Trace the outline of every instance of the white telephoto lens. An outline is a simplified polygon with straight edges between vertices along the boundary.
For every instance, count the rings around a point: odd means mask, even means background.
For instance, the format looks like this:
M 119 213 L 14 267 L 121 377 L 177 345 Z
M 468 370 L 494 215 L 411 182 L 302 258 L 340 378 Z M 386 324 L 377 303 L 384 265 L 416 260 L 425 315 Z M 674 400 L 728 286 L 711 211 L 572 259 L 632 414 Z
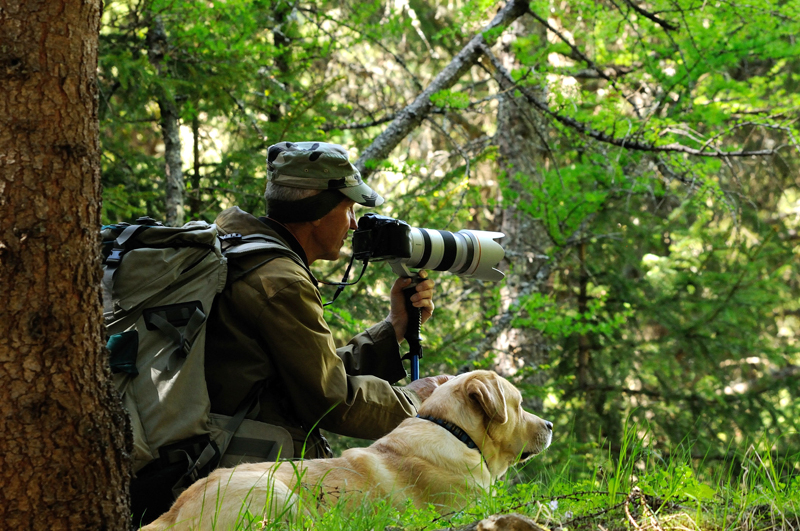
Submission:
M 411 245 L 411 257 L 400 260 L 410 267 L 440 271 L 448 271 L 461 276 L 488 281 L 498 281 L 504 279 L 504 274 L 495 268 L 504 257 L 504 251 L 501 245 L 493 240 L 504 237 L 504 233 L 472 230 L 462 230 L 455 234 L 449 231 L 415 228 L 411 227 L 409 234 Z

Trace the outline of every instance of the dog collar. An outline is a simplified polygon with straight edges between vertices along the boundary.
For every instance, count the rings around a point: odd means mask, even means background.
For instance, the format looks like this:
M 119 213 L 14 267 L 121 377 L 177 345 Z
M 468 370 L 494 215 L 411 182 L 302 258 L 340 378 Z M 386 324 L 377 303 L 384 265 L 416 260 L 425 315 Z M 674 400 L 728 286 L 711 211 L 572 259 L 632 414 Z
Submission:
M 427 416 L 417 415 L 418 418 L 430 421 L 442 427 L 451 433 L 469 448 L 478 450 L 482 457 L 482 453 L 476 444 L 463 429 L 452 423 L 438 418 L 426 415 Z

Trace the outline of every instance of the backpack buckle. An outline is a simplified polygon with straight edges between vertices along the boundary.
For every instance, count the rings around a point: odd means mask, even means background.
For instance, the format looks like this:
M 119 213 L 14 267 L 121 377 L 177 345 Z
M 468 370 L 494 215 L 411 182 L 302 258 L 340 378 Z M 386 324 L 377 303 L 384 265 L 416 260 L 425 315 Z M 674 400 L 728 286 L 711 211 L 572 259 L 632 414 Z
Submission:
M 239 241 L 243 239 L 242 234 L 238 233 L 232 233 L 221 236 L 220 235 L 220 240 L 225 241 Z
M 192 346 L 192 342 L 187 338 L 184 338 L 181 347 L 181 351 L 179 352 L 179 356 L 183 358 L 186 358 L 190 352 Z
M 230 233 L 225 235 L 219 236 L 221 244 L 222 251 L 224 252 L 233 247 L 237 246 L 241 244 L 243 240 L 242 234 L 238 233 Z
M 106 259 L 106 264 L 108 265 L 115 266 L 119 265 L 120 262 L 125 249 L 116 248 L 115 250 L 114 248 Z
M 136 219 L 135 224 L 139 225 L 154 226 L 163 226 L 162 223 L 149 216 L 142 216 Z

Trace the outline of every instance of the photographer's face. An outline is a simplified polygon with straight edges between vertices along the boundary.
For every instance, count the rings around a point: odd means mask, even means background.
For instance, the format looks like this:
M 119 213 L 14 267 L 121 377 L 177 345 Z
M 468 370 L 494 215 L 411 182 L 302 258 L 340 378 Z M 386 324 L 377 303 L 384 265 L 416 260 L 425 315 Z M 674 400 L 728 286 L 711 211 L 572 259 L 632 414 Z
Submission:
M 315 226 L 312 237 L 316 253 L 314 259 L 331 260 L 338 260 L 340 251 L 348 235 L 349 230 L 357 228 L 354 210 L 355 201 L 346 198 L 322 218 L 312 222 Z

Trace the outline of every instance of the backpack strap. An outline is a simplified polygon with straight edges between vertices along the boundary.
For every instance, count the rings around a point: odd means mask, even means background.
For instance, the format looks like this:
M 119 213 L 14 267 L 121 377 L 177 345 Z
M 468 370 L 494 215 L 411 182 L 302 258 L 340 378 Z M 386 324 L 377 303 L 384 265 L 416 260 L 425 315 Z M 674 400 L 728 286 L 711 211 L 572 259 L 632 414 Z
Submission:
M 174 325 L 157 313 L 149 314 L 147 320 L 173 341 L 176 347 L 167 359 L 166 371 L 171 371 L 177 364 L 177 358 L 185 358 L 189 353 L 196 337 L 200 331 L 204 322 L 206 321 L 206 314 L 197 306 L 181 333 Z
M 237 233 L 233 233 L 220 237 L 222 244 L 222 251 L 226 258 L 235 260 L 240 257 L 248 256 L 252 254 L 270 253 L 271 255 L 258 264 L 228 277 L 228 285 L 239 280 L 274 259 L 282 256 L 290 258 L 305 270 L 313 284 L 317 285 L 316 279 L 301 258 L 280 239 L 269 235 L 259 233 L 243 236 Z
M 140 232 L 148 228 L 148 225 L 128 225 L 114 241 L 114 245 L 110 254 L 106 259 L 102 282 L 103 292 L 104 317 L 107 318 L 113 315 L 113 277 L 120 263 L 125 252 L 128 250 L 126 245 L 129 240 L 134 237 Z
M 251 390 L 239 406 L 235 414 L 227 423 L 220 434 L 206 446 L 194 462 L 187 456 L 188 464 L 187 471 L 171 489 L 176 500 L 180 494 L 200 477 L 200 471 L 208 465 L 216 455 L 223 456 L 229 443 L 249 411 L 257 404 L 266 385 L 266 380 L 255 384 Z
M 228 262 L 251 255 L 266 253 L 266 257 L 255 265 L 234 274 L 230 274 L 226 283 L 228 286 L 275 259 L 281 257 L 289 257 L 307 272 L 315 284 L 316 280 L 301 258 L 280 239 L 264 234 L 254 234 L 243 236 L 237 233 L 220 236 L 222 254 L 227 258 Z M 230 442 L 249 411 L 257 404 L 266 385 L 266 381 L 257 382 L 240 404 L 235 413 L 228 421 L 217 437 L 209 442 L 193 462 L 187 453 L 187 471 L 172 488 L 175 498 L 199 478 L 202 470 L 218 455 L 224 455 Z M 191 319 L 183 335 L 164 319 L 154 314 L 150 319 L 152 323 L 169 336 L 180 346 L 170 355 L 169 367 L 176 356 L 183 352 L 182 347 L 190 336 Z

